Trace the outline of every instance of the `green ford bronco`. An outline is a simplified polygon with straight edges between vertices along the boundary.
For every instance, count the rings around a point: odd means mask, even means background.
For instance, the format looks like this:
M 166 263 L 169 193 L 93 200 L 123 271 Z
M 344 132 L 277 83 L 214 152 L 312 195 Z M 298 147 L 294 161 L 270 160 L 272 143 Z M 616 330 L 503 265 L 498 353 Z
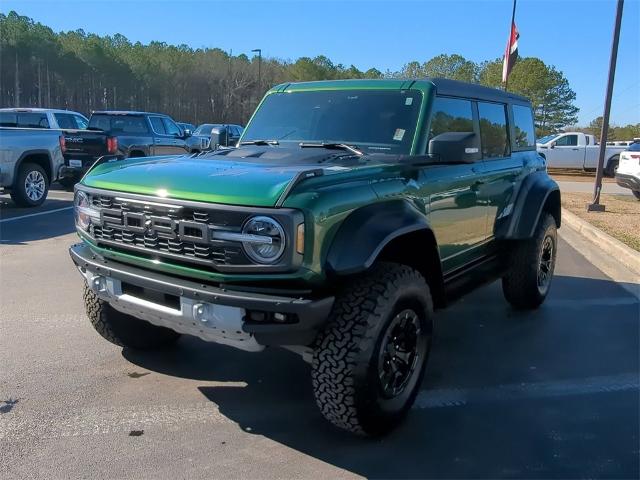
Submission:
M 393 79 L 314 82 L 277 85 L 266 94 L 247 126 L 237 146 L 194 156 L 99 160 L 75 188 L 75 221 L 81 241 L 69 249 L 73 260 L 86 280 L 84 296 L 88 317 L 97 331 L 110 342 L 127 348 L 152 349 L 174 343 L 182 333 L 255 353 L 271 345 L 293 350 L 310 363 L 313 389 L 320 412 L 334 425 L 356 433 L 372 435 L 388 432 L 406 415 L 419 391 L 433 336 L 434 312 L 470 288 L 500 278 L 505 298 L 516 309 L 538 308 L 549 292 L 557 251 L 556 229 L 560 226 L 560 191 L 547 174 L 544 159 L 537 155 L 532 107 L 526 98 L 481 86 L 440 79 L 406 80 Z

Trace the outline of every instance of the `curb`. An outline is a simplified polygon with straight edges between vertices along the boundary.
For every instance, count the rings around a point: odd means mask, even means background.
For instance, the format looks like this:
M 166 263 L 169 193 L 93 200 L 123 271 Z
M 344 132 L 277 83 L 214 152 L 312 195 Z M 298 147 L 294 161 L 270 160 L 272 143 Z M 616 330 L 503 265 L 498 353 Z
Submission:
M 630 270 L 640 276 L 640 253 L 634 250 L 618 240 L 606 233 L 564 208 L 562 208 L 562 225 L 570 228 L 578 233 L 587 240 L 598 246 L 601 251 L 608 254 L 622 263 Z

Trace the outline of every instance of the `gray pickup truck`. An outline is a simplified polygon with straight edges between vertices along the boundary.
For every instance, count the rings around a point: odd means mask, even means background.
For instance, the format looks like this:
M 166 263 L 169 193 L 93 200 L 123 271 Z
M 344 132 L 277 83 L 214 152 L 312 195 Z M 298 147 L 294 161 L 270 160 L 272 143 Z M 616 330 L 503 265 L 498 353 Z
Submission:
M 0 187 L 9 191 L 12 199 L 18 206 L 27 207 L 34 207 L 43 203 L 47 196 L 50 184 L 58 179 L 60 170 L 64 163 L 63 153 L 64 145 L 64 138 L 62 130 L 57 130 L 38 128 L 22 128 L 0 127 Z

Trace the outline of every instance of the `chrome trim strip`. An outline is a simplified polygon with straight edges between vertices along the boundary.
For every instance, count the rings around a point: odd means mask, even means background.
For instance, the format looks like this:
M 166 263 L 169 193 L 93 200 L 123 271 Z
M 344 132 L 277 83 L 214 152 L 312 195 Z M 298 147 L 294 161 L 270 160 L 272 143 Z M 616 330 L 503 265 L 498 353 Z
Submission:
M 273 242 L 272 238 L 267 236 L 248 234 L 237 233 L 226 231 L 222 231 L 212 228 L 212 232 L 211 235 L 213 239 L 233 241 L 250 243 L 263 244 L 272 244 Z

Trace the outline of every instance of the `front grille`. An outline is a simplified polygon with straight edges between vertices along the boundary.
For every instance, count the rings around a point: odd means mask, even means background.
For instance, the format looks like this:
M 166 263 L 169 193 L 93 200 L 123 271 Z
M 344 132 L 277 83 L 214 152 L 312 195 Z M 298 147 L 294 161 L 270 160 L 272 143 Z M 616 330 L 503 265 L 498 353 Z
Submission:
M 252 263 L 245 255 L 240 243 L 232 241 L 202 238 L 203 232 L 207 233 L 209 229 L 220 229 L 237 233 L 250 213 L 233 210 L 193 208 L 187 205 L 171 204 L 162 204 L 160 199 L 147 202 L 109 195 L 94 194 L 89 196 L 92 206 L 101 212 L 101 220 L 99 224 L 91 224 L 90 233 L 97 243 L 119 251 L 133 251 L 141 253 L 150 258 L 167 258 L 178 262 L 212 266 L 248 265 Z M 188 241 L 181 237 L 186 236 L 194 241 Z M 197 227 L 204 224 L 208 228 Z

